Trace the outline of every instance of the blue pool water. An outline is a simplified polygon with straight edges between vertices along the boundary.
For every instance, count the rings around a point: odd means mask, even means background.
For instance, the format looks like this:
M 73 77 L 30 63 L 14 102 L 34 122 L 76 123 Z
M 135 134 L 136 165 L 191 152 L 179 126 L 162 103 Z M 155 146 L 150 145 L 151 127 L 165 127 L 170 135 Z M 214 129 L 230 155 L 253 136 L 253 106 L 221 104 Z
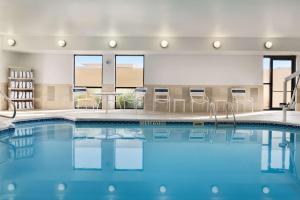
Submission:
M 2 132 L 0 136 L 0 199 L 21 199 L 28 200 L 43 199 L 75 200 L 79 199 L 90 200 L 97 199 L 112 200 L 116 199 L 167 200 L 208 199 L 219 200 L 223 199 L 252 200 L 259 199 L 300 200 L 300 129 L 261 125 L 238 125 L 235 130 L 231 125 L 220 126 L 216 129 L 213 125 L 197 126 L 188 123 L 182 124 L 141 125 L 137 123 L 90 123 L 86 122 L 76 123 L 59 120 L 16 124 L 16 130 Z

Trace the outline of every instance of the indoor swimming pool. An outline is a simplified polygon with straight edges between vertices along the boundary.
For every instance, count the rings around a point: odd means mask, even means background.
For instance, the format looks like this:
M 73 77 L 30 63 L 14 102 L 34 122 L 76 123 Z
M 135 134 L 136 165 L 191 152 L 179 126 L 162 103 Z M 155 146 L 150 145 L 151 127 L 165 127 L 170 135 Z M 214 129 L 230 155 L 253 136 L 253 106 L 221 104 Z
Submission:
M 263 125 L 239 124 L 235 127 L 231 124 L 215 126 L 210 124 L 196 126 L 191 123 L 160 123 L 154 124 L 134 122 L 74 122 L 61 120 L 42 121 L 17 123 L 15 129 L 2 131 L 0 135 L 0 199 L 31 199 L 68 199 L 72 200 L 81 199 L 89 200 L 98 199 L 144 199 L 175 200 L 198 199 L 264 199 L 293 200 L 299 199 L 300 193 L 300 128 L 287 127 L 276 125 Z

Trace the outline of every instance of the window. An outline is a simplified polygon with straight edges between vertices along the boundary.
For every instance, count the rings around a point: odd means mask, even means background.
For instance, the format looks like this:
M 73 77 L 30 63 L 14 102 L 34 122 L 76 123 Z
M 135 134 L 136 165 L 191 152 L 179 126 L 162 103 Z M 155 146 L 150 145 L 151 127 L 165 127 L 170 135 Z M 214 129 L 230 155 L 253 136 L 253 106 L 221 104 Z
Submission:
M 284 90 L 283 87 L 284 79 L 295 71 L 296 56 L 265 56 L 263 62 L 263 71 L 264 93 L 264 109 L 268 110 L 269 109 L 280 109 L 280 105 L 283 101 Z M 295 86 L 295 81 L 293 80 L 288 86 L 287 102 L 291 101 L 292 92 Z
M 133 101 L 129 100 L 133 98 L 133 93 L 135 88 L 144 86 L 144 56 L 142 55 L 118 55 L 117 54 L 115 63 L 116 69 L 116 80 L 115 78 L 116 92 L 119 92 L 125 94 L 116 98 L 116 107 L 117 109 L 126 107 L 126 109 L 133 109 L 134 107 Z M 143 102 L 138 105 L 138 108 L 143 108 Z M 129 101 L 124 101 L 124 99 L 126 99 Z
M 101 92 L 102 84 L 102 55 L 74 55 L 74 88 L 86 88 L 86 90 L 76 91 L 74 89 L 74 98 L 75 108 L 101 108 L 101 99 L 94 94 Z
M 294 134 L 289 132 L 269 131 L 265 131 L 265 129 L 262 133 L 262 138 L 261 161 L 261 170 L 264 172 L 272 172 L 274 173 L 283 172 L 290 169 L 291 160 L 290 160 L 293 156 L 291 155 L 292 139 L 294 136 Z M 291 147 L 290 145 L 286 144 L 291 144 Z

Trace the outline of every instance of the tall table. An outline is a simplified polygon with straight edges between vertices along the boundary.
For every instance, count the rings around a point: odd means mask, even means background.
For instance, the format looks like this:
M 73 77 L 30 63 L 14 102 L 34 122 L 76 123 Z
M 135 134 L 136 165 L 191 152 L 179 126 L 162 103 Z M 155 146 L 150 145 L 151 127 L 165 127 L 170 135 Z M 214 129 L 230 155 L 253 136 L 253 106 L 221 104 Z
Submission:
M 122 95 L 122 93 L 110 92 L 104 92 L 100 93 L 96 93 L 93 95 L 98 96 L 100 96 L 102 99 L 102 103 L 104 98 L 105 100 L 105 113 L 108 113 L 108 98 L 111 96 L 115 97 L 118 96 Z

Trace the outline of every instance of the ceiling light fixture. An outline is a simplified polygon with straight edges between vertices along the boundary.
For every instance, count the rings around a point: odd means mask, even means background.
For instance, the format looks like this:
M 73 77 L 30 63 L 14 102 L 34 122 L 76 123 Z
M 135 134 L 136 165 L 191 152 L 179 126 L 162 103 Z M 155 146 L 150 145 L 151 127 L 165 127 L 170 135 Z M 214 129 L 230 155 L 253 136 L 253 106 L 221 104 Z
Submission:
M 8 39 L 7 42 L 8 45 L 11 46 L 15 46 L 16 45 L 16 41 L 13 39 Z
M 212 186 L 211 188 L 211 192 L 214 194 L 218 194 L 219 192 L 219 187 L 217 186 Z
M 57 190 L 61 192 L 64 192 L 66 189 L 66 185 L 63 183 L 59 183 L 57 186 Z
M 160 46 L 163 48 L 167 48 L 169 44 L 169 42 L 165 40 L 163 40 L 160 42 Z
M 113 185 L 109 185 L 108 187 L 108 191 L 111 193 L 115 192 L 116 190 L 115 186 Z
M 161 191 L 159 192 L 163 194 L 167 192 L 167 190 L 166 186 L 162 185 L 161 185 L 159 189 Z
M 15 191 L 16 187 L 17 186 L 13 183 L 9 183 L 7 186 L 7 190 L 10 192 L 11 192 Z
M 270 192 L 270 188 L 266 186 L 265 185 L 262 189 L 262 192 L 265 194 L 269 194 Z
M 271 49 L 273 45 L 274 44 L 270 41 L 265 42 L 265 45 L 264 45 L 266 49 Z
M 115 40 L 110 40 L 109 43 L 108 43 L 110 48 L 116 48 L 117 46 L 117 41 Z
M 213 42 L 213 46 L 215 49 L 219 49 L 222 45 L 220 41 L 215 41 Z
M 65 47 L 67 44 L 65 40 L 58 40 L 58 42 L 57 43 L 59 47 Z

